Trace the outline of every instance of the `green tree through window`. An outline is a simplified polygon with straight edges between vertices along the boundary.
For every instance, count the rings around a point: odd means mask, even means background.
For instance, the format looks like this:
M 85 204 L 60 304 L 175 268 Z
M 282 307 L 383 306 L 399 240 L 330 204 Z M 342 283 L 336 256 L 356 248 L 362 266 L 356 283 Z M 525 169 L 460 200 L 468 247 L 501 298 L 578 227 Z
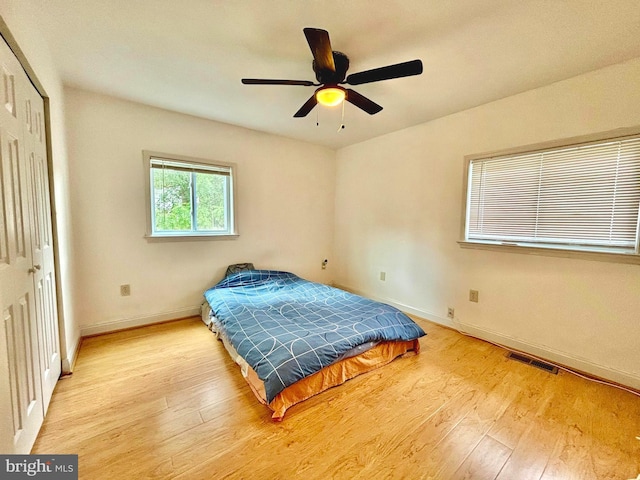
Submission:
M 226 180 L 226 176 L 197 173 L 195 175 L 197 188 L 196 193 L 196 198 L 197 214 L 196 218 L 198 230 L 221 230 L 225 229 L 226 219 L 226 214 L 224 206 L 225 202 Z
M 190 231 L 192 228 L 191 187 L 191 176 L 190 172 L 176 171 L 164 168 L 164 169 L 153 169 L 154 185 L 155 219 L 155 231 Z

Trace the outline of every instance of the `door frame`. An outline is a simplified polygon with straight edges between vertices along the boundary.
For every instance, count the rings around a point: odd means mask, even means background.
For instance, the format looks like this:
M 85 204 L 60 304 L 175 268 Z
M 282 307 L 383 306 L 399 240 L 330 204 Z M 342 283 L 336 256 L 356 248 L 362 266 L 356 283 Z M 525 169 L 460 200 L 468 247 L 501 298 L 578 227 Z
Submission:
M 44 125 L 48 173 L 49 195 L 49 200 L 51 207 L 51 221 L 55 271 L 57 315 L 58 322 L 60 355 L 62 364 L 62 375 L 71 373 L 73 359 L 69 358 L 70 353 L 75 357 L 77 353 L 77 348 L 70 352 L 66 340 L 66 329 L 61 285 L 59 244 L 57 213 L 55 198 L 55 186 L 53 172 L 53 157 L 51 137 L 51 122 L 50 101 L 44 87 L 38 78 L 35 72 L 4 19 L 0 15 L 0 35 L 15 55 L 30 81 L 44 101 Z

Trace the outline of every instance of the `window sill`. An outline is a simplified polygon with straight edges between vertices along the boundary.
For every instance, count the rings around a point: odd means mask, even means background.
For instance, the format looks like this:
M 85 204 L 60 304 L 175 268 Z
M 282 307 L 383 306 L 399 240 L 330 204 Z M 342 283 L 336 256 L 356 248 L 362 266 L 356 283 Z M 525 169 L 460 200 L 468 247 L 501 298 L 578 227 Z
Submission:
M 571 258 L 616 263 L 635 264 L 640 265 L 640 255 L 633 253 L 625 253 L 606 251 L 590 251 L 578 249 L 566 248 L 555 248 L 539 246 L 522 245 L 514 244 L 488 243 L 475 241 L 461 240 L 457 242 L 461 248 L 470 249 L 474 249 L 543 256 Z
M 147 234 L 143 237 L 148 241 L 156 241 L 160 242 L 167 241 L 185 241 L 208 240 L 235 240 L 240 236 L 237 233 L 233 234 L 195 234 L 183 233 L 181 234 L 155 234 L 151 235 Z

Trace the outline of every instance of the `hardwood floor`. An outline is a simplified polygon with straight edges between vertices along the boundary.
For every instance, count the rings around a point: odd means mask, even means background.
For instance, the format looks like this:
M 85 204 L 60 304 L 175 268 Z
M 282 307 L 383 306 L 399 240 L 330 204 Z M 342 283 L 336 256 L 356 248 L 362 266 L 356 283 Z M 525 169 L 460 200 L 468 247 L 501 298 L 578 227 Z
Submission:
M 271 422 L 269 409 L 259 404 L 222 346 L 197 318 L 84 339 L 73 375 L 58 382 L 45 422 L 32 453 L 78 453 L 80 479 L 296 479 L 350 479 L 354 478 L 546 480 L 557 479 L 635 479 L 640 473 L 640 397 L 630 393 L 592 382 L 562 371 L 556 375 L 507 359 L 502 349 L 427 322 L 419 322 L 429 334 L 421 340 L 422 353 L 400 359 L 290 408 L 281 424 Z

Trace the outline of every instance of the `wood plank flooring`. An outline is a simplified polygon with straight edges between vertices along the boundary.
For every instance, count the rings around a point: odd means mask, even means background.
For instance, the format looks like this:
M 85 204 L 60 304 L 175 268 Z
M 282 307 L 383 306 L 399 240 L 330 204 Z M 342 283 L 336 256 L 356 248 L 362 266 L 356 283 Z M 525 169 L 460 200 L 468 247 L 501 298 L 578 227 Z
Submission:
M 502 349 L 425 321 L 418 321 L 429 334 L 421 340 L 422 353 L 400 359 L 290 408 L 281 424 L 271 422 L 269 409 L 259 404 L 222 346 L 198 319 L 194 318 L 84 339 L 73 375 L 58 382 L 45 422 L 32 453 L 78 453 L 80 479 L 308 479 L 452 479 L 547 480 L 636 479 L 640 470 L 640 397 L 621 390 L 591 382 L 562 371 L 557 376 L 506 358 Z

